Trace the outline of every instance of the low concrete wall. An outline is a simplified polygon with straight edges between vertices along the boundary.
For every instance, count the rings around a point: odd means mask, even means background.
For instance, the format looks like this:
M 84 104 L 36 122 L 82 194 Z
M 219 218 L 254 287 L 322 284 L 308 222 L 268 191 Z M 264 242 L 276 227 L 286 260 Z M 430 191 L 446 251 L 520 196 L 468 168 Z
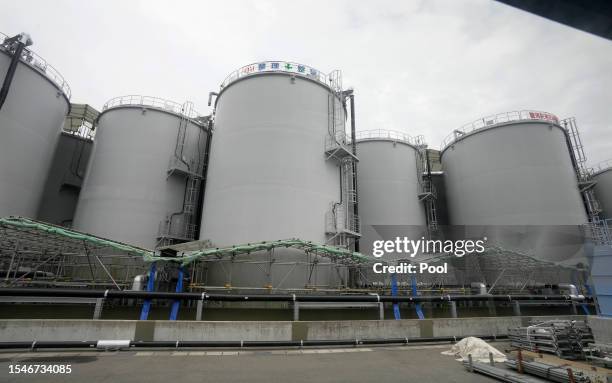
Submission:
M 42 341 L 83 340 L 116 339 L 133 339 L 138 321 L 109 320 L 102 321 L 90 320 L 60 320 L 38 319 L 25 320 L 21 319 L 12 319 L 8 320 L 0 320 L 0 341 L 29 341 L 33 340 Z
M 14 319 L 0 320 L 0 341 L 52 341 L 118 339 L 157 341 L 182 340 L 244 340 L 263 341 L 276 340 L 314 340 L 337 339 L 407 338 L 453 336 L 460 337 L 474 335 L 506 335 L 508 328 L 523 325 L 535 318 L 544 320 L 557 319 L 584 319 L 584 316 L 543 316 L 539 317 L 486 317 L 447 319 L 404 320 L 330 321 L 274 321 L 258 322 L 246 321 L 222 322 L 200 321 L 176 321 L 94 320 L 28 320 Z M 600 327 L 609 334 L 611 321 L 603 322 Z
M 251 340 L 261 341 L 280 340 L 291 340 L 292 328 L 292 322 L 253 322 L 249 321 L 241 322 L 234 321 L 230 322 L 209 322 L 187 321 L 174 322 L 168 321 L 151 321 L 154 327 L 153 340 L 192 340 L 196 341 Z
M 612 317 L 592 316 L 588 316 L 588 322 L 593 332 L 594 338 L 597 343 L 607 343 L 612 344 Z

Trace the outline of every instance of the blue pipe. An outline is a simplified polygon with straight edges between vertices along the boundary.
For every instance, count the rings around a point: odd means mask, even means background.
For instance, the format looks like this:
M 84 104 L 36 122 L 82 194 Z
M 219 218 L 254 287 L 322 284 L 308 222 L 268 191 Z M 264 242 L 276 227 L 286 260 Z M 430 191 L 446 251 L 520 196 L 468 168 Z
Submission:
M 154 282 L 156 270 L 156 264 L 157 263 L 153 262 L 150 267 L 149 276 L 147 284 L 147 292 L 154 292 Z M 141 311 L 140 320 L 147 320 L 149 313 L 151 305 L 151 299 L 145 299 L 144 303 Z
M 391 295 L 393 296 L 397 296 L 398 294 L 397 278 L 396 274 L 392 274 L 391 279 Z M 393 304 L 393 308 L 394 316 L 395 320 L 399 320 L 401 319 L 399 307 L 399 303 L 395 303 Z
M 417 288 L 416 278 L 413 274 L 411 277 L 411 285 L 412 295 L 416 297 L 418 293 Z M 416 312 L 419 319 L 425 319 L 425 317 L 423 313 L 421 304 L 416 302 L 415 306 Z
M 178 270 L 178 278 L 176 286 L 176 293 L 181 293 L 183 289 L 184 270 L 183 267 L 184 266 L 180 266 Z M 177 319 L 180 305 L 180 300 L 174 300 L 172 306 L 169 320 L 175 321 Z

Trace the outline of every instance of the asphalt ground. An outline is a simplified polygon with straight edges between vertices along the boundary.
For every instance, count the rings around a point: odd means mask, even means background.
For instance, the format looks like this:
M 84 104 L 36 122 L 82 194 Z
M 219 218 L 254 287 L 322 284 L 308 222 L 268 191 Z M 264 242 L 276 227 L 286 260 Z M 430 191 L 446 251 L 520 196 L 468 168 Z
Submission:
M 0 353 L 0 382 L 83 382 L 94 383 L 141 382 L 145 383 L 204 382 L 250 382 L 254 383 L 297 382 L 319 383 L 324 382 L 477 382 L 493 382 L 490 378 L 466 371 L 462 364 L 450 356 L 439 354 L 450 348 L 450 344 L 432 345 L 377 347 L 356 347 L 317 349 L 217 350 L 148 350 L 126 351 L 40 351 L 23 353 L 7 352 Z M 24 365 L 29 366 L 70 366 L 71 373 L 40 372 L 51 367 L 39 367 L 38 373 L 9 373 Z M 507 344 L 502 341 L 491 344 L 502 351 Z

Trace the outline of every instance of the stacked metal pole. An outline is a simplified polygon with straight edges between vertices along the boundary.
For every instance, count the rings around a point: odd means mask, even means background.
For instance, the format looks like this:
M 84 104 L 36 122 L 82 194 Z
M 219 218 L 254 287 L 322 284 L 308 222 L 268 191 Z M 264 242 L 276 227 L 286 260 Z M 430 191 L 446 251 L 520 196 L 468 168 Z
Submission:
M 535 352 L 544 352 L 551 353 L 563 358 L 570 359 L 584 359 L 584 347 L 593 342 L 593 336 L 591 330 L 584 321 L 562 320 L 538 322 L 531 322 L 529 326 L 524 327 L 510 328 L 508 331 L 508 335 L 511 341 L 511 346 Z
M 550 381 L 562 383 L 570 382 L 581 383 L 588 383 L 592 380 L 581 372 L 573 370 L 565 366 L 553 366 L 535 361 L 530 362 L 522 361 L 522 368 L 525 373 L 545 378 Z M 513 369 L 518 370 L 519 366 L 519 362 L 516 360 L 506 360 L 505 365 Z

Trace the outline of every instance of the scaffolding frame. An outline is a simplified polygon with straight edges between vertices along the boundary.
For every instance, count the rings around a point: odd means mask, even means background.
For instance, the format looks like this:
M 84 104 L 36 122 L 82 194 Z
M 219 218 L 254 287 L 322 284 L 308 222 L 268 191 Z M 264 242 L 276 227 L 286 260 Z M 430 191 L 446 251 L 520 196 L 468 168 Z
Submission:
M 0 256 L 1 284 L 7 286 L 23 286 L 40 285 L 49 286 L 106 287 L 116 289 L 124 289 L 130 286 L 134 277 L 143 273 L 146 268 L 143 256 L 151 251 L 137 247 L 80 232 L 43 222 L 20 217 L 0 218 Z

